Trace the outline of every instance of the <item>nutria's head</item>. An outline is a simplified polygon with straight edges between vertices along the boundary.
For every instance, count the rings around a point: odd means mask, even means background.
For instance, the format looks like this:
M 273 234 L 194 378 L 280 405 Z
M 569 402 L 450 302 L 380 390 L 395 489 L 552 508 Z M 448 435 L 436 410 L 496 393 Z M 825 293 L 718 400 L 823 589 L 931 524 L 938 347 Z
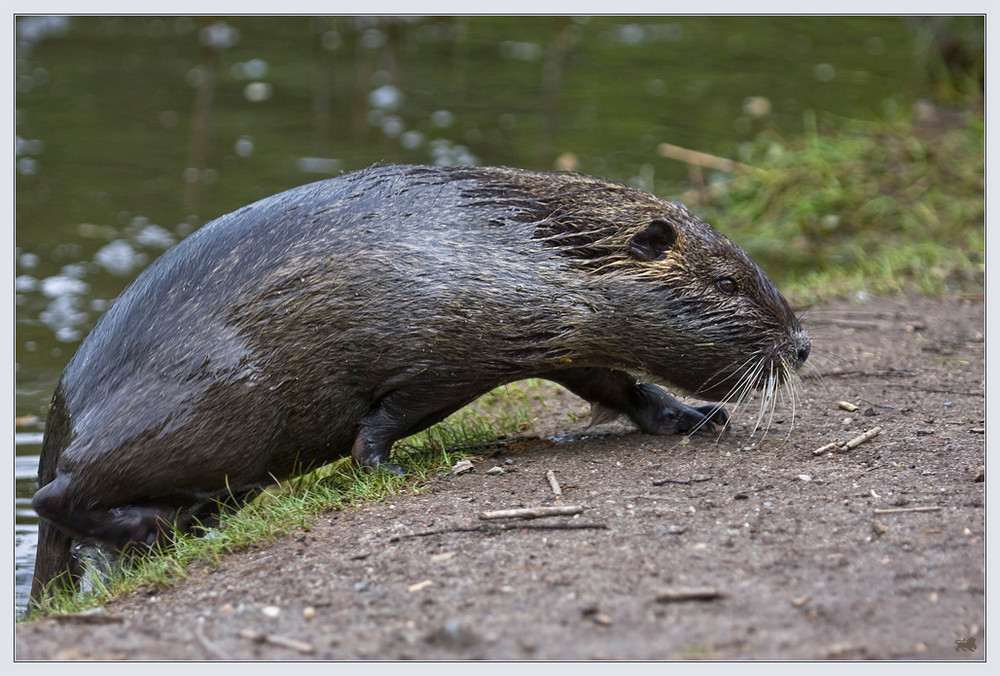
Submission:
M 545 175 L 550 197 L 537 199 L 538 185 L 531 186 L 535 199 L 523 203 L 513 190 L 502 196 L 535 226 L 534 237 L 566 258 L 566 264 L 586 274 L 589 285 L 605 300 L 600 311 L 610 355 L 619 360 L 618 367 L 644 372 L 707 400 L 741 399 L 753 388 L 771 393 L 779 385 L 788 383 L 809 355 L 810 341 L 785 299 L 755 262 L 729 239 L 691 214 L 682 204 L 662 200 L 642 191 L 584 176 L 566 175 L 557 180 Z
M 672 318 L 671 325 L 677 327 L 685 368 L 670 368 L 671 382 L 702 398 L 720 400 L 741 399 L 749 389 L 773 390 L 777 385 L 789 382 L 810 353 L 810 341 L 791 308 L 768 277 L 746 253 L 719 232 L 694 217 L 680 204 L 669 204 L 666 217 L 656 217 L 629 235 L 626 254 L 596 271 L 647 284 L 647 291 L 641 294 L 643 304 L 661 305 L 663 314 Z M 672 347 L 665 358 L 676 358 L 677 351 Z M 644 319 L 655 321 L 655 312 Z

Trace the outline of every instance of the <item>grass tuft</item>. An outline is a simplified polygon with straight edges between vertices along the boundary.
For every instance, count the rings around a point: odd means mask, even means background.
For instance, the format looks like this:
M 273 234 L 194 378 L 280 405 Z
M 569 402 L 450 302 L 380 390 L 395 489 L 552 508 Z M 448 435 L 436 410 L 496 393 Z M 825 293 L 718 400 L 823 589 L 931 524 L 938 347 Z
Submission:
M 790 140 L 768 131 L 740 149 L 738 160 L 755 168 L 715 185 L 699 208 L 699 213 L 740 244 L 764 268 L 780 288 L 793 298 L 815 300 L 854 291 L 887 292 L 914 290 L 928 294 L 982 289 L 985 266 L 985 131 L 982 117 L 969 113 L 947 126 L 918 123 L 910 119 L 874 122 L 827 118 L 822 124 L 813 117 L 807 120 L 805 136 Z

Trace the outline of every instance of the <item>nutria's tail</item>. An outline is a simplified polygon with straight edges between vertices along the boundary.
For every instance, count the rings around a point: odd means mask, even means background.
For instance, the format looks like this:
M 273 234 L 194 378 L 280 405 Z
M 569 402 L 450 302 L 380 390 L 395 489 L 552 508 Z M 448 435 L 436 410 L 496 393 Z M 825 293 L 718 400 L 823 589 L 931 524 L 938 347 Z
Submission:
M 28 602 L 29 610 L 40 607 L 43 600 L 57 588 L 77 589 L 82 570 L 79 561 L 72 553 L 72 538 L 47 519 L 39 517 L 37 546 L 33 579 Z M 39 460 L 38 485 L 40 489 L 56 479 L 59 458 L 70 438 L 69 419 L 65 412 L 61 382 L 53 396 Z
M 48 520 L 39 518 L 38 533 L 38 541 L 33 578 L 28 604 L 29 611 L 42 606 L 43 601 L 54 589 L 61 588 L 76 589 L 81 572 L 78 560 L 71 553 L 72 539 Z

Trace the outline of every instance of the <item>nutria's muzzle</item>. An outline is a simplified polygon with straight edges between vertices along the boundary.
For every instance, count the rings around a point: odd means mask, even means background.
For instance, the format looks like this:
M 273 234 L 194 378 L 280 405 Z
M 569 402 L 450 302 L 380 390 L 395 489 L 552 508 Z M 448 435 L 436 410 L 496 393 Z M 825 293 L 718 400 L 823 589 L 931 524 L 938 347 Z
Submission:
M 795 355 L 794 367 L 797 369 L 803 365 L 809 356 L 811 348 L 811 341 L 808 335 L 805 331 L 801 330 L 794 334 L 793 339 L 793 347 Z

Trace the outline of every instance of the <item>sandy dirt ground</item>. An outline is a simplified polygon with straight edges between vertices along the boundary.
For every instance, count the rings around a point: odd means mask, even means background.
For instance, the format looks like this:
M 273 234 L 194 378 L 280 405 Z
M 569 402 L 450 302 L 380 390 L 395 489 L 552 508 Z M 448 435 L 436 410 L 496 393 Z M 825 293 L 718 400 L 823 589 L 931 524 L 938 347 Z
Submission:
M 778 407 L 766 436 L 752 433 L 756 403 L 737 411 L 726 436 L 698 435 L 688 441 L 642 434 L 620 422 L 589 428 L 565 413 L 586 408 L 570 395 L 556 396 L 539 410 L 535 435 L 501 444 L 489 454 L 475 457 L 473 471 L 432 479 L 417 491 L 359 509 L 318 516 L 312 528 L 193 569 L 188 580 L 169 589 L 136 593 L 90 614 L 37 620 L 16 627 L 15 656 L 18 660 L 133 660 L 764 659 L 985 659 L 985 313 L 982 299 L 895 298 L 825 303 L 806 312 L 804 322 L 814 341 L 794 415 L 787 401 Z M 579 506 L 579 514 L 523 520 L 482 520 L 482 511 L 547 506 Z M 876 427 L 881 432 L 855 446 L 815 452 L 828 444 L 849 441 Z M 546 475 L 551 472 L 561 491 L 560 498 Z

